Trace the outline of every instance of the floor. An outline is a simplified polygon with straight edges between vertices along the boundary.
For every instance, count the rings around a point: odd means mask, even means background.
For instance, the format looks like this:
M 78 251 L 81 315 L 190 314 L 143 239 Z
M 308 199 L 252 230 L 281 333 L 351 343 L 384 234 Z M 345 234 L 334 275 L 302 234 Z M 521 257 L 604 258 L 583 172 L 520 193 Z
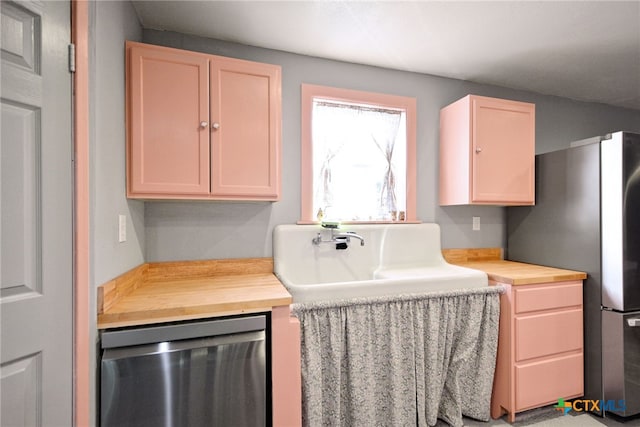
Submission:
M 604 427 L 640 427 L 640 417 L 636 416 L 626 420 L 621 419 L 613 416 L 604 418 L 586 413 L 571 412 L 565 415 L 558 411 L 552 406 L 526 411 L 517 415 L 514 427 Z M 464 420 L 466 427 L 478 427 L 511 426 L 504 415 L 503 417 L 497 420 L 492 420 L 488 422 L 484 422 L 466 418 Z M 449 425 L 439 420 L 436 427 L 446 427 Z

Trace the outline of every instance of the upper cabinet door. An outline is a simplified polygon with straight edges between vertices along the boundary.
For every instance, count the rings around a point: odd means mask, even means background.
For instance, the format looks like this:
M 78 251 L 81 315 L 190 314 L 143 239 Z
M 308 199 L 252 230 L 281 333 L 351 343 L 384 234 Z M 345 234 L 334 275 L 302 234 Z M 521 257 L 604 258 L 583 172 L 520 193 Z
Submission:
M 228 58 L 215 57 L 211 63 L 211 194 L 215 198 L 270 200 L 278 200 L 280 192 L 280 180 L 281 88 L 280 67 L 268 64 L 264 64 Z
M 485 202 L 499 204 L 532 204 L 534 200 L 535 115 L 533 104 L 479 97 L 472 99 L 472 202 Z
M 278 200 L 280 193 L 281 95 L 281 70 L 279 66 L 253 62 L 127 41 L 127 98 L 128 116 L 127 161 L 128 197 L 154 199 Z
M 535 197 L 535 104 L 469 95 L 442 109 L 440 113 L 440 205 L 463 205 L 474 204 L 507 206 L 512 205 L 533 205 Z
M 145 196 L 150 198 L 171 195 L 208 195 L 210 190 L 209 169 L 209 83 L 208 57 L 177 50 L 127 42 L 128 62 L 128 132 L 128 196 L 135 197 Z

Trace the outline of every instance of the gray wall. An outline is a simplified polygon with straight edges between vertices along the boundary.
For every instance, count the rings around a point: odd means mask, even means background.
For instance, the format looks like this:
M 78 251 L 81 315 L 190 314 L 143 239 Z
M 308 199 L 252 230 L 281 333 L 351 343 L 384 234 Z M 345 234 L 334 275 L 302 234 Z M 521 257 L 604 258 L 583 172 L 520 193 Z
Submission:
M 505 213 L 502 207 L 438 207 L 438 128 L 440 108 L 470 93 L 536 103 L 536 152 L 544 152 L 568 146 L 570 141 L 621 130 L 640 131 L 640 111 L 629 110 L 497 87 L 426 75 L 333 61 L 170 32 L 143 30 L 143 42 L 281 65 L 283 78 L 283 137 L 282 200 L 276 203 L 214 203 L 149 202 L 145 207 L 146 261 L 271 256 L 271 233 L 274 225 L 297 222 L 300 212 L 300 84 L 308 83 L 417 97 L 418 115 L 417 167 L 418 171 L 417 215 L 422 221 L 439 223 L 442 228 L 443 247 L 505 247 Z M 471 231 L 472 216 L 481 216 L 481 231 Z
M 137 201 L 127 201 L 125 193 L 125 146 L 124 39 L 141 40 L 142 30 L 130 2 L 96 2 L 90 2 L 89 48 L 90 70 L 90 195 L 90 280 L 92 284 L 89 297 L 91 342 L 97 343 L 96 318 L 96 287 L 144 262 L 144 203 Z M 117 243 L 117 214 L 127 215 L 127 242 Z M 91 372 L 97 372 L 96 362 L 98 355 L 97 344 L 95 344 L 90 359 L 92 363 Z M 95 421 L 98 416 L 96 399 L 90 399 L 90 413 Z M 91 378 L 91 396 L 98 396 L 96 378 Z
M 125 40 L 142 40 L 142 30 L 134 10 L 130 2 L 98 2 L 91 2 L 95 10 L 95 23 L 93 27 L 94 51 L 92 56 L 91 103 L 92 108 L 91 127 L 92 134 L 91 153 L 91 173 L 90 180 L 92 233 L 93 283 L 99 285 L 144 262 L 145 229 L 144 224 L 144 202 L 126 199 L 125 178 Z M 126 215 L 127 231 L 127 242 L 118 243 L 118 215 Z

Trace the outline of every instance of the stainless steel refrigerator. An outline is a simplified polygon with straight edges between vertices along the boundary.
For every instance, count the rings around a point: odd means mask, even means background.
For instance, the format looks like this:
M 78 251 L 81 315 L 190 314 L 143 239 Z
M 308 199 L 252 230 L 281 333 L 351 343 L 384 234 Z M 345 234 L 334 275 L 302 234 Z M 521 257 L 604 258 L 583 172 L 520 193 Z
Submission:
M 593 138 L 575 143 L 569 148 L 536 156 L 536 206 L 507 208 L 507 259 L 587 272 L 583 298 L 584 315 L 585 385 L 585 399 L 600 400 L 600 414 L 614 413 L 625 417 L 640 413 L 640 135 L 626 132 L 617 132 L 602 138 Z

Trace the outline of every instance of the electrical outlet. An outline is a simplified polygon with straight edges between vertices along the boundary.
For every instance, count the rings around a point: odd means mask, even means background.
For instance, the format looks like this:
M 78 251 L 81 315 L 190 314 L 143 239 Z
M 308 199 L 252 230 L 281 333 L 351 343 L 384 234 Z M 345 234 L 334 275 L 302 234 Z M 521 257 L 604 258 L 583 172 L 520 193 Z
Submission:
M 118 218 L 118 241 L 122 243 L 126 241 L 126 215 L 119 215 Z
M 475 231 L 479 231 L 480 229 L 480 217 L 475 216 L 473 217 L 472 218 L 472 230 Z

